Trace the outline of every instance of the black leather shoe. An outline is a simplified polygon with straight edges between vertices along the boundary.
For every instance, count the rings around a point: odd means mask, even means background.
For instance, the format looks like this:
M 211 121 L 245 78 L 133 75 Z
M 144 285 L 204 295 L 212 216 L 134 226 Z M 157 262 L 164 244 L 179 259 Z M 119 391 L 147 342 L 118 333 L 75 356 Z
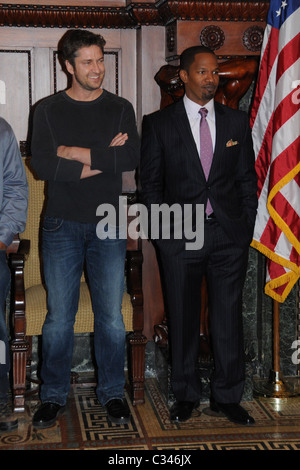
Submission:
M 218 403 L 214 401 L 211 401 L 210 406 L 211 410 L 217 413 L 222 413 L 232 422 L 243 425 L 251 425 L 255 423 L 255 421 L 244 408 L 240 405 L 236 403 L 232 403 L 226 404 L 222 403 Z
M 35 414 L 33 418 L 33 426 L 37 428 L 41 428 L 42 429 L 50 427 L 54 425 L 57 419 L 65 410 L 65 406 L 61 406 L 55 403 L 46 402 L 42 404 Z
M 176 401 L 172 406 L 170 410 L 170 420 L 173 422 L 183 422 L 187 421 L 191 417 L 193 410 L 199 406 L 199 402 L 180 401 Z
M 105 407 L 107 411 L 109 419 L 114 423 L 117 424 L 125 424 L 129 422 L 131 417 L 129 408 L 127 403 L 125 399 L 112 399 L 107 403 L 106 403 Z
M 14 430 L 18 428 L 18 420 L 12 410 L 11 406 L 7 403 L 0 403 L 0 432 L 5 431 L 9 432 Z

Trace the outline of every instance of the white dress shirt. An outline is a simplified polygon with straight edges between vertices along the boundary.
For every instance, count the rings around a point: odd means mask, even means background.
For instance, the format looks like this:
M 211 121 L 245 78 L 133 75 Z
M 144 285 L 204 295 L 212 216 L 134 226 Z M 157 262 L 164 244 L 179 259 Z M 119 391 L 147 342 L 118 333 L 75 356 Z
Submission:
M 191 100 L 184 94 L 183 102 L 186 110 L 190 125 L 193 136 L 200 156 L 200 131 L 199 133 L 201 115 L 199 113 L 199 108 L 205 107 L 208 111 L 207 117 L 206 117 L 209 127 L 211 135 L 214 150 L 215 146 L 216 136 L 215 122 L 215 118 L 214 99 L 211 99 L 205 106 L 201 106 L 195 102 Z

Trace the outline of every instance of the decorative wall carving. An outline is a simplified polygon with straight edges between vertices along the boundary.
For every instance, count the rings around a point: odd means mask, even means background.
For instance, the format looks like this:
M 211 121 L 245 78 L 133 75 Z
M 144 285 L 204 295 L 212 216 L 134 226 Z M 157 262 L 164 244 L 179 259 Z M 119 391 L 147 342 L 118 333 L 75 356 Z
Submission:
M 225 35 L 223 30 L 219 27 L 215 25 L 209 25 L 211 26 L 207 26 L 201 31 L 200 38 L 200 43 L 205 46 L 211 48 L 212 50 L 216 50 L 220 48 L 224 43 L 225 39 Z
M 184 20 L 225 21 L 223 20 L 240 21 L 257 21 L 261 18 L 266 18 L 270 2 L 262 1 L 263 2 L 243 1 L 184 1 L 179 0 L 167 2 L 174 18 Z
M 264 33 L 264 29 L 261 27 L 257 26 L 253 26 L 248 28 L 247 28 L 243 36 L 243 43 L 248 50 L 252 52 L 255 52 L 260 51 L 262 45 Z
M 110 7 L 107 0 L 107 6 L 100 7 L 68 5 L 67 0 L 65 6 L 54 5 L 17 4 L 0 3 L 0 26 L 39 27 L 71 27 L 94 28 L 135 28 L 145 25 L 166 25 L 177 20 L 231 21 L 265 21 L 270 1 L 213 1 L 185 0 L 161 0 L 154 3 L 147 3 L 131 2 L 127 7 Z

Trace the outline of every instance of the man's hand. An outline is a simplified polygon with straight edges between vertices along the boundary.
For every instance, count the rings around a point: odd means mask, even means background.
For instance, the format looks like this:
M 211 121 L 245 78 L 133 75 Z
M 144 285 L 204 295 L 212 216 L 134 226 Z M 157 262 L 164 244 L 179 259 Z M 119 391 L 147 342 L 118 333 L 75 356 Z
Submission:
M 7 246 L 8 245 L 6 245 L 2 242 L 0 240 L 0 250 L 6 250 Z
M 124 145 L 128 138 L 128 134 L 127 133 L 123 134 L 120 132 L 113 138 L 109 146 L 120 146 Z
M 100 170 L 91 170 L 90 166 L 88 165 L 83 165 L 82 173 L 81 174 L 80 179 L 84 179 L 102 173 Z

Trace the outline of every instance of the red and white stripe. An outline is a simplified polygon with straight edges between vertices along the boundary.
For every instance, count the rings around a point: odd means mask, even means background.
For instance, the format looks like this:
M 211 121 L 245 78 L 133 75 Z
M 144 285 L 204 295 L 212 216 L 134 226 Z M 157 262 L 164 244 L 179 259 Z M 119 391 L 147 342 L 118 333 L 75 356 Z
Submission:
M 279 30 L 267 24 L 265 31 L 258 80 L 251 115 L 251 122 L 254 147 L 256 158 L 256 169 L 258 177 L 258 210 L 252 245 L 267 256 L 267 266 L 266 293 L 276 300 L 283 302 L 300 276 L 300 115 L 300 34 L 299 30 L 300 20 L 300 7 L 288 17 Z

